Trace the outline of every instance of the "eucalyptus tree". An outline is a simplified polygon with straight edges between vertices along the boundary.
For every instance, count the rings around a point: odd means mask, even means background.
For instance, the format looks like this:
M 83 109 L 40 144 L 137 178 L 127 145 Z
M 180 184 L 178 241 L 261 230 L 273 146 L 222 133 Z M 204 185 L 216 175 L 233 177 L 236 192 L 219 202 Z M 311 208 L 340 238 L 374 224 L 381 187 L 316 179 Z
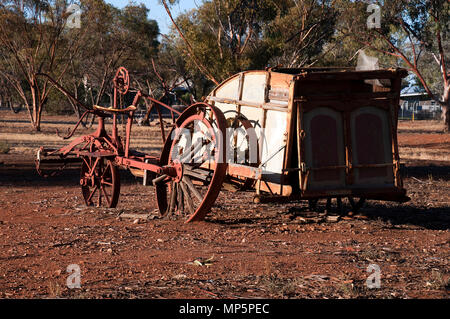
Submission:
M 441 105 L 443 112 L 444 131 L 450 132 L 450 72 L 449 67 L 450 61 L 449 46 L 450 22 L 450 4 L 448 0 L 409 0 L 387 1 L 376 1 L 370 5 L 362 1 L 338 0 L 338 5 L 342 8 L 340 33 L 347 38 L 358 42 L 361 46 L 369 48 L 373 51 L 395 60 L 398 65 L 405 67 L 415 76 L 417 81 L 431 98 Z
M 0 6 L 0 42 L 2 46 L 0 53 L 0 74 L 15 91 L 23 102 L 28 112 L 31 125 L 36 131 L 40 131 L 42 113 L 49 94 L 53 87 L 47 78 L 38 77 L 38 73 L 46 73 L 59 81 L 67 71 L 70 60 L 78 49 L 81 42 L 82 34 L 77 32 L 68 37 L 68 18 L 73 17 L 73 12 L 68 12 L 69 6 L 77 3 L 73 1 L 57 0 L 3 0 Z
M 187 68 L 193 75 L 195 85 L 199 96 L 207 94 L 211 88 L 212 84 L 216 85 L 228 77 L 238 72 L 249 69 L 259 69 L 280 64 L 286 67 L 299 67 L 316 63 L 325 44 L 330 40 L 333 33 L 335 14 L 332 1 L 312 0 L 213 0 L 202 2 L 198 7 L 178 16 L 175 20 L 170 12 L 170 2 L 162 1 L 173 23 L 173 28 L 169 36 L 170 44 L 183 56 Z

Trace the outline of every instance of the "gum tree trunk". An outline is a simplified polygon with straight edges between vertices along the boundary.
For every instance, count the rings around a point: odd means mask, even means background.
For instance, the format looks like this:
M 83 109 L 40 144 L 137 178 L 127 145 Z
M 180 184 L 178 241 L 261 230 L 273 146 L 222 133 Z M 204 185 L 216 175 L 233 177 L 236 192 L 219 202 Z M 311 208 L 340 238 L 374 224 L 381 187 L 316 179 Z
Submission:
M 446 83 L 444 90 L 443 101 L 441 104 L 443 113 L 442 112 L 444 124 L 444 131 L 448 133 L 450 133 L 450 83 Z

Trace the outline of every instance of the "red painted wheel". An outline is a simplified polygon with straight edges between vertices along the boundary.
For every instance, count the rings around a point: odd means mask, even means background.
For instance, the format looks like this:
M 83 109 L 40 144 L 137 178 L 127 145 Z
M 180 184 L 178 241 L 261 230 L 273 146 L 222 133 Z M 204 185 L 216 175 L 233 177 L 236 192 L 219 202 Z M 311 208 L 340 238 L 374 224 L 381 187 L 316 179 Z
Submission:
M 114 166 L 112 161 L 103 157 L 95 157 L 83 156 L 82 160 L 80 181 L 82 192 L 86 205 L 91 206 L 113 208 L 117 206 L 120 190 L 120 179 L 118 170 L 116 166 Z
M 186 222 L 203 220 L 213 205 L 221 189 L 226 174 L 227 166 L 225 159 L 224 139 L 226 131 L 226 120 L 221 111 L 216 107 L 203 103 L 198 103 L 186 109 L 176 122 L 176 126 L 167 140 L 160 161 L 161 166 L 170 166 L 174 168 L 172 176 L 162 176 L 154 179 L 159 210 L 162 215 L 171 216 L 178 215 L 185 218 Z

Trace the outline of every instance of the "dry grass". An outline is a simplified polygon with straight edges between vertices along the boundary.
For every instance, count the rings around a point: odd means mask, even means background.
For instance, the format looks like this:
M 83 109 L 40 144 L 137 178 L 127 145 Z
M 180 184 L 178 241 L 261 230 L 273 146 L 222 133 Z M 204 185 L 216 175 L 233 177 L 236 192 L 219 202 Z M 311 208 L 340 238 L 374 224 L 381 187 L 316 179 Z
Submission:
M 442 121 L 436 120 L 422 120 L 414 121 L 414 122 L 410 120 L 402 120 L 398 122 L 398 129 L 399 133 L 405 133 L 419 131 L 425 133 L 430 133 L 443 132 L 444 126 Z
M 399 152 L 401 160 L 406 159 L 420 160 L 431 161 L 450 161 L 450 150 L 423 148 L 417 147 L 419 148 L 402 147 L 400 146 Z
M 73 128 L 76 122 L 76 116 L 44 116 L 41 128 L 41 132 L 37 133 L 32 129 L 24 113 L 13 114 L 9 111 L 0 110 L 0 119 L 4 121 L 0 126 L 0 133 L 2 137 L 0 144 L 0 153 L 16 153 L 35 154 L 37 148 L 44 146 L 50 148 L 59 148 L 67 144 L 77 136 L 85 135 L 94 132 L 96 124 L 91 128 L 79 127 L 74 137 L 68 140 L 64 140 L 56 135 L 57 128 L 62 136 Z M 421 121 L 400 121 L 398 126 L 400 147 L 400 159 L 429 160 L 450 161 L 450 149 L 448 149 L 449 138 L 443 133 L 443 125 L 441 121 L 429 120 Z M 149 127 L 145 127 L 134 124 L 132 129 L 131 148 L 147 153 L 158 154 L 162 143 L 158 126 L 154 123 Z M 425 145 L 420 137 L 432 138 L 434 145 Z M 119 135 L 124 136 L 124 125 L 119 124 Z M 106 126 L 107 131 L 111 129 L 111 121 L 107 119 Z M 407 142 L 402 141 L 407 137 Z M 166 129 L 166 136 L 169 130 Z
M 72 138 L 65 140 L 56 134 L 57 130 L 61 136 L 65 136 L 69 131 L 73 129 L 77 120 L 75 116 L 44 116 L 41 125 L 41 132 L 34 131 L 25 117 L 25 113 L 12 114 L 11 112 L 4 110 L 0 110 L 0 132 L 2 139 L 0 146 L 3 141 L 8 144 L 10 153 L 21 154 L 35 154 L 37 149 L 42 146 L 49 148 L 59 148 L 66 145 L 72 141 L 77 137 L 93 133 L 97 127 L 95 123 L 91 128 L 84 128 L 80 126 Z M 157 154 L 162 146 L 162 142 L 159 125 L 152 123 L 151 127 L 133 124 L 131 140 L 131 148 L 144 152 L 152 154 Z M 118 128 L 120 136 L 125 137 L 125 125 L 119 124 Z M 110 120 L 107 120 L 105 125 L 107 131 L 111 131 L 112 125 Z M 166 136 L 170 132 L 166 128 Z

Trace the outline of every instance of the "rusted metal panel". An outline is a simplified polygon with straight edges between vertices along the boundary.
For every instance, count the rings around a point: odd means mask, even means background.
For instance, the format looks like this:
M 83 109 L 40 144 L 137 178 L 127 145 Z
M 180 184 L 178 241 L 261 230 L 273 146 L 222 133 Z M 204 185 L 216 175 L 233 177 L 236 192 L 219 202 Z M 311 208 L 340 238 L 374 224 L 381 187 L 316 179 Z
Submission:
M 380 79 L 394 79 L 400 77 L 406 77 L 408 73 L 405 69 L 384 69 L 382 70 L 362 71 L 348 70 L 342 71 L 322 72 L 306 71 L 302 73 L 297 75 L 297 79 L 306 81 L 309 80 L 313 81 L 318 80 L 333 80 L 337 81 L 350 80 L 357 80 Z

